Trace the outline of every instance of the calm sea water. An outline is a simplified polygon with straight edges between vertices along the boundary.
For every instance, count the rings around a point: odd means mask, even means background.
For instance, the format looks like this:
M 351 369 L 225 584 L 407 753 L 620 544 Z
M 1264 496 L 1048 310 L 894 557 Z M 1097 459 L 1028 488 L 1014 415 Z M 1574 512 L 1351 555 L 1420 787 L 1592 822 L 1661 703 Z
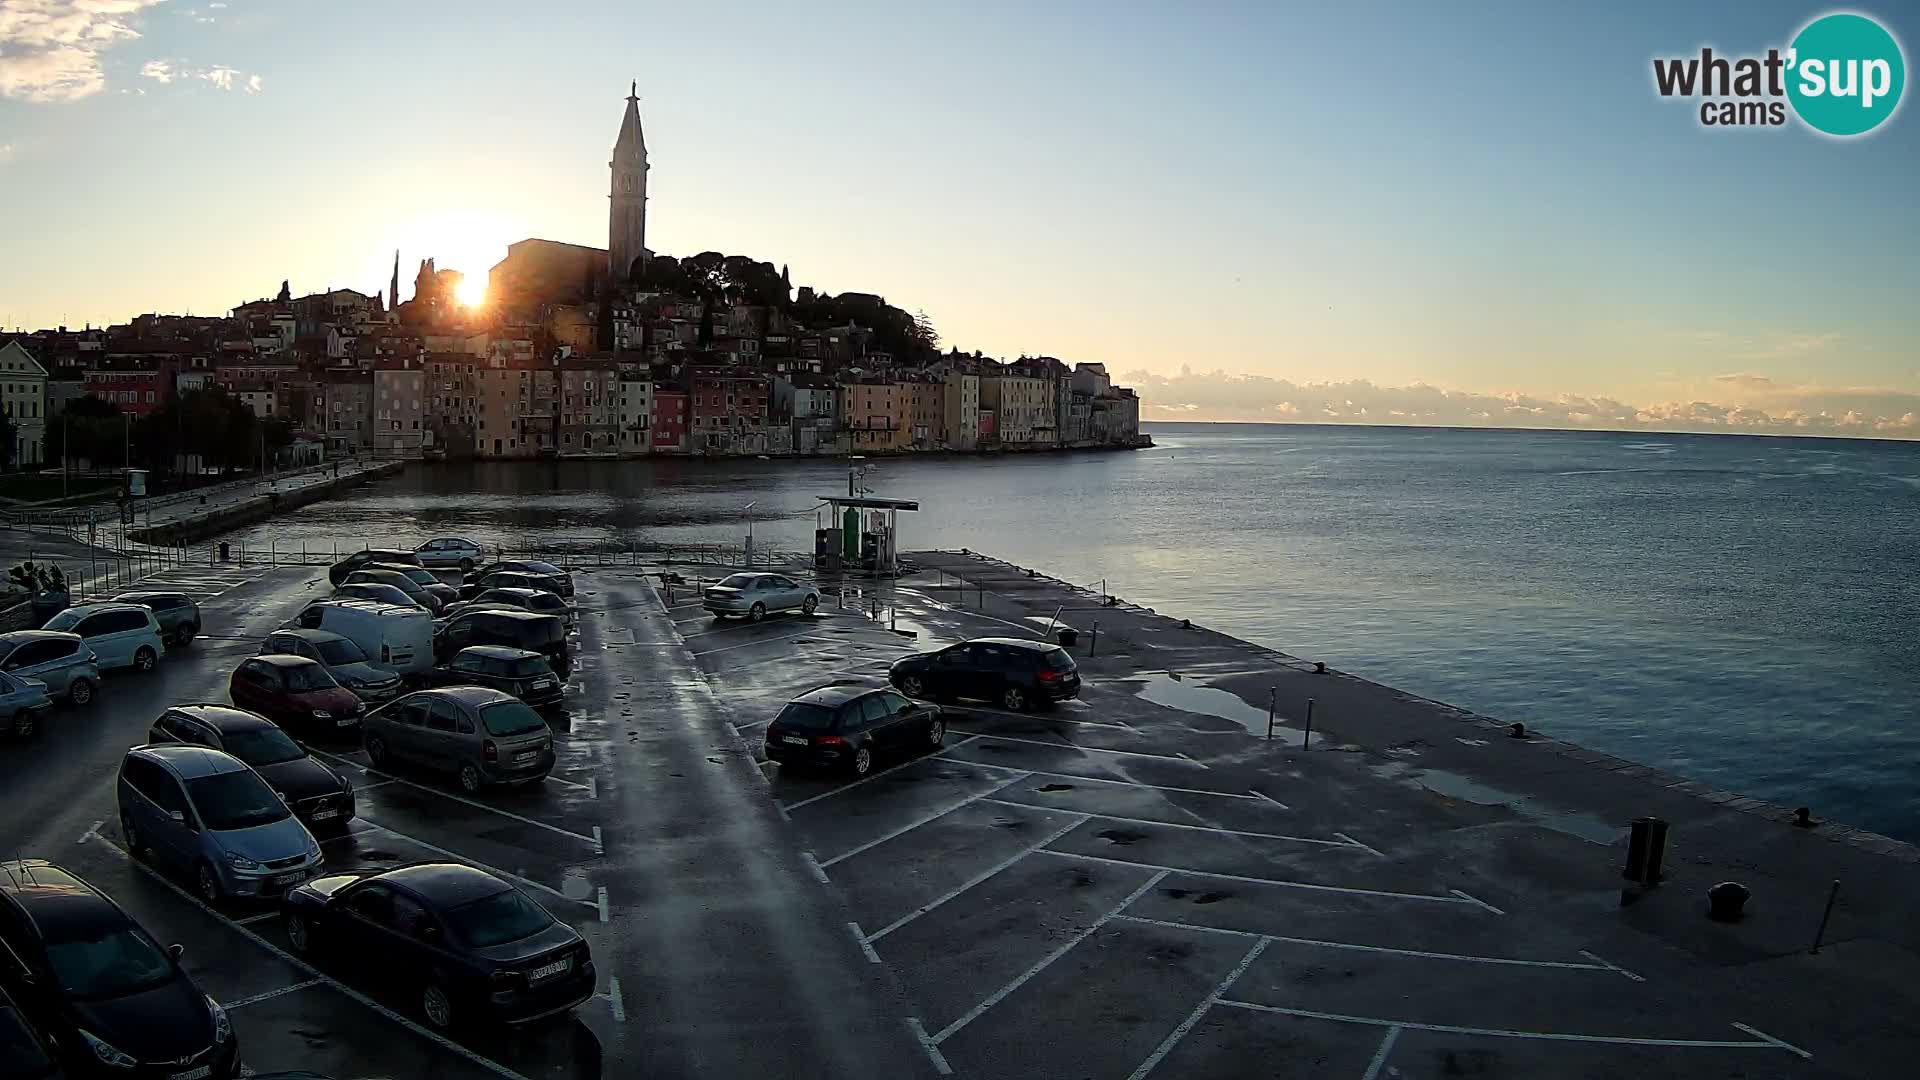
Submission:
M 903 516 L 901 547 L 971 547 L 1084 584 L 1105 579 L 1112 593 L 1380 681 L 1727 787 L 1914 840 L 1920 830 L 1920 445 L 1737 437 L 1233 425 L 1153 425 L 1158 449 L 1127 453 L 872 462 L 865 481 L 880 495 L 922 499 L 922 513 Z M 324 546 L 455 533 L 512 545 L 547 537 L 739 542 L 751 515 L 757 543 L 810 551 L 816 495 L 847 490 L 844 462 L 647 462 L 425 466 L 344 501 L 321 504 L 244 534 L 247 542 Z

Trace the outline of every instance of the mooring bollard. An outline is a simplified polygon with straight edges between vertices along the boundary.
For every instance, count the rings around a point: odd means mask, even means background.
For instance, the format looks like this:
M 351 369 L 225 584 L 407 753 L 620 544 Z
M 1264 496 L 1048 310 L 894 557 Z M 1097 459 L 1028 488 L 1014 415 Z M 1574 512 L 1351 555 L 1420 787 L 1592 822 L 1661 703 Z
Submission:
M 1267 738 L 1270 742 L 1273 736 L 1277 699 L 1277 687 L 1270 687 L 1270 700 L 1268 713 Z
M 1090 640 L 1088 654 L 1091 657 L 1097 653 L 1097 647 L 1099 624 L 1097 620 L 1092 623 L 1090 631 Z
M 1836 878 L 1832 883 L 1827 901 L 1810 952 L 1812 954 L 1819 954 L 1826 930 L 1842 883 Z
M 1313 714 L 1315 699 L 1310 697 L 1307 702 L 1302 744 L 1303 749 L 1308 749 L 1312 731 Z

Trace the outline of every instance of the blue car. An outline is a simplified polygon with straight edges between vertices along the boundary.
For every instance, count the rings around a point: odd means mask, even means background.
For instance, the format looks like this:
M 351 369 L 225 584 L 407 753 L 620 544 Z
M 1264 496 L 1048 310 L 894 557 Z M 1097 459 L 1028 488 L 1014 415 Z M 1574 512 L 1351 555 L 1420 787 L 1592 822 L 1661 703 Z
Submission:
M 268 897 L 281 895 L 316 874 L 323 863 L 320 845 L 279 794 L 261 776 L 236 757 L 220 750 L 186 745 L 134 747 L 125 754 L 117 782 L 117 799 L 122 835 L 130 852 L 189 873 L 201 896 L 210 903 L 226 897 Z
M 38 731 L 40 718 L 52 705 L 47 686 L 38 680 L 20 678 L 0 671 L 0 731 L 7 731 L 20 740 L 29 738 Z

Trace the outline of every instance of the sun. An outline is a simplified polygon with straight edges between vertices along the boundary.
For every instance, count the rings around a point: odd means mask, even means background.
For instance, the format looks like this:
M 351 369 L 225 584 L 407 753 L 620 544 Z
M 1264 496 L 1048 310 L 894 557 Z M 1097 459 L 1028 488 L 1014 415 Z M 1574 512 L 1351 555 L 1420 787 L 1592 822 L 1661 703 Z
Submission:
M 470 274 L 462 279 L 457 290 L 457 298 L 464 305 L 470 307 L 481 307 L 485 304 L 488 283 L 485 277 L 475 274 Z

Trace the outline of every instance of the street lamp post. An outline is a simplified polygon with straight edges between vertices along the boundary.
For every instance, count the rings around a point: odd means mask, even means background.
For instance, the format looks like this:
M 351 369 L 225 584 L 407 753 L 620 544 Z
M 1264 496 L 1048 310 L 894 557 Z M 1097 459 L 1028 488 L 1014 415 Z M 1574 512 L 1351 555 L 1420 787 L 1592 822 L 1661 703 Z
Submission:
M 757 500 L 748 502 L 743 508 L 743 513 L 748 514 L 748 533 L 744 550 L 746 569 L 751 570 L 753 554 L 753 519 L 750 514 L 757 504 Z

